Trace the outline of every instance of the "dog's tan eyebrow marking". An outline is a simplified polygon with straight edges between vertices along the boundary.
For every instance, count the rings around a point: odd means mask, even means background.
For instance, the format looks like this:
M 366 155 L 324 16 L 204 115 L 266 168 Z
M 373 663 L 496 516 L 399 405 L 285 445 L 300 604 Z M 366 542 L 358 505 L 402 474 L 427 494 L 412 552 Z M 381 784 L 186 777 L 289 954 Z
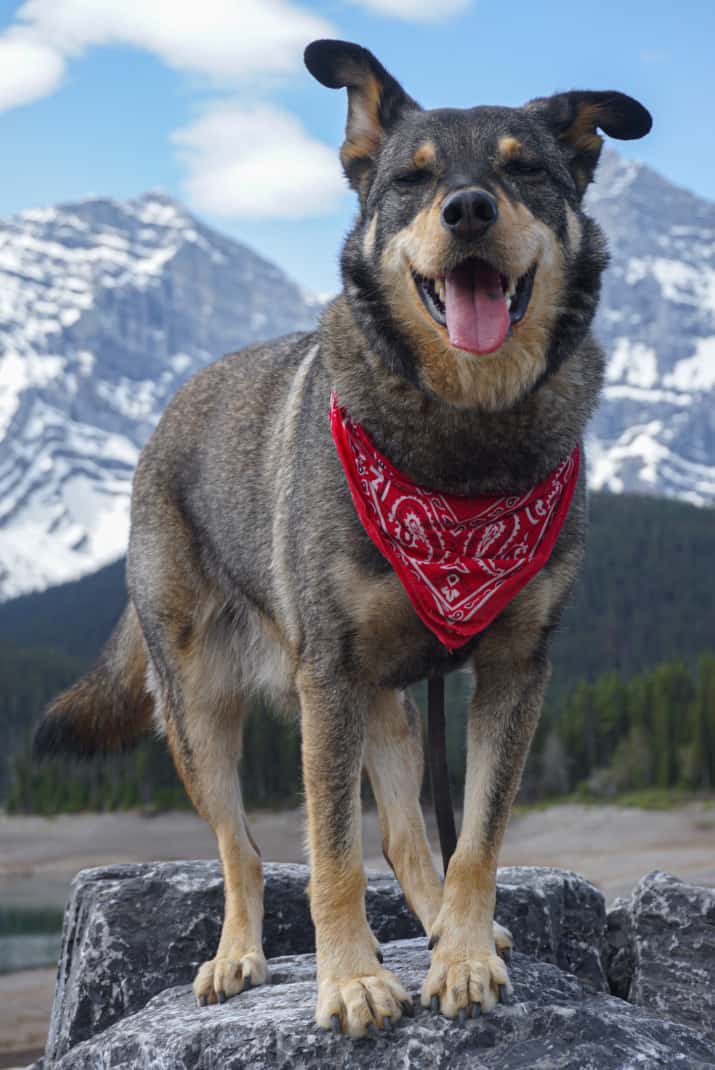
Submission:
M 523 146 L 521 142 L 516 138 L 512 136 L 505 136 L 500 139 L 498 145 L 498 149 L 501 160 L 505 163 L 517 157 L 521 154 Z
M 413 165 L 417 168 L 423 168 L 435 163 L 436 157 L 436 149 L 433 141 L 426 141 L 418 147 L 413 155 L 412 160 Z

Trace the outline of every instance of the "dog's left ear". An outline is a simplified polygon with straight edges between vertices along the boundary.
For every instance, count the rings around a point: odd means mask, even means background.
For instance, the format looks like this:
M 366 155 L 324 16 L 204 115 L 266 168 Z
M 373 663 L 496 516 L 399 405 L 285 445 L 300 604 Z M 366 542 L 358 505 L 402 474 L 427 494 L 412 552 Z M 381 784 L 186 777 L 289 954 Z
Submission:
M 410 110 L 419 110 L 419 106 L 384 68 L 370 51 L 356 44 L 334 40 L 316 40 L 305 49 L 304 59 L 308 70 L 319 82 L 330 88 L 348 88 L 348 112 L 345 140 L 339 153 L 346 176 L 354 189 L 364 196 L 369 185 L 372 168 L 386 135 L 402 114 Z
M 578 191 L 581 196 L 592 179 L 604 139 L 596 132 L 599 128 L 608 136 L 622 140 L 636 139 L 645 136 L 651 129 L 652 117 L 646 108 L 632 97 L 614 91 L 573 91 L 531 101 L 526 109 L 535 113 L 556 135 L 568 156 L 570 168 Z

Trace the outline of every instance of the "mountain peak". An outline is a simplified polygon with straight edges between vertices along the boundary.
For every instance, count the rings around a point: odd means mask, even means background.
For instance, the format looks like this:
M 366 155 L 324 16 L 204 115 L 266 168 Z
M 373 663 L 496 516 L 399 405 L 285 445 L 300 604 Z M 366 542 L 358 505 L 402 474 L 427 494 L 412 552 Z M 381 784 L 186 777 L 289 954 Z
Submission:
M 637 181 L 643 172 L 647 170 L 646 165 L 638 161 L 625 158 L 609 147 L 604 147 L 598 166 L 594 182 L 589 188 L 586 197 L 586 202 L 589 206 L 603 199 L 619 198 Z
M 130 480 L 141 448 L 171 396 L 189 376 L 220 355 L 260 339 L 314 325 L 318 310 L 281 271 L 241 244 L 204 226 L 180 203 L 161 191 L 152 191 L 127 201 L 95 196 L 49 208 L 31 210 L 0 223 L 0 598 L 75 578 L 119 557 L 126 550 Z

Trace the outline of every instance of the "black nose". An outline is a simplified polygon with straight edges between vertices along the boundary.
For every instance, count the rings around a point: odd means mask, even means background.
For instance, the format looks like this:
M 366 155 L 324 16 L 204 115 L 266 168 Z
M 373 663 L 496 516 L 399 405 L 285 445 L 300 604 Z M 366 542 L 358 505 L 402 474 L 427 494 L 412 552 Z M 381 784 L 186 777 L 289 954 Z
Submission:
M 486 191 L 477 189 L 464 189 L 455 191 L 446 197 L 441 207 L 442 223 L 453 233 L 461 237 L 478 237 L 484 234 L 498 218 L 498 207 L 496 199 Z

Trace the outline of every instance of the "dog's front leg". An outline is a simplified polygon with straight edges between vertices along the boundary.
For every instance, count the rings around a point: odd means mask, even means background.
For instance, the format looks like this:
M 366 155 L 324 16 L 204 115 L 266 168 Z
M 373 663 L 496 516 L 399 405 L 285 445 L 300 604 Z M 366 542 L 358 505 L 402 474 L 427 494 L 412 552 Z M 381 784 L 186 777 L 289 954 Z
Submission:
M 476 658 L 477 686 L 469 717 L 467 770 L 462 830 L 445 879 L 442 905 L 431 932 L 432 962 L 422 990 L 422 1003 L 454 1019 L 491 1011 L 498 999 L 511 991 L 507 970 L 495 947 L 493 924 L 495 902 L 497 855 L 538 718 L 549 671 L 544 639 L 537 640 L 528 653 L 523 650 L 523 640 L 514 647 L 503 627 L 486 636 Z
M 360 780 L 365 744 L 367 710 L 370 698 L 349 682 L 303 669 L 297 682 L 301 705 L 303 766 L 311 861 L 310 902 L 316 937 L 318 995 L 316 1017 L 318 1025 L 357 1037 L 395 1023 L 411 1006 L 407 994 L 396 977 L 380 965 L 378 945 L 367 923 L 364 898 L 366 882 L 362 862 L 361 837 Z

